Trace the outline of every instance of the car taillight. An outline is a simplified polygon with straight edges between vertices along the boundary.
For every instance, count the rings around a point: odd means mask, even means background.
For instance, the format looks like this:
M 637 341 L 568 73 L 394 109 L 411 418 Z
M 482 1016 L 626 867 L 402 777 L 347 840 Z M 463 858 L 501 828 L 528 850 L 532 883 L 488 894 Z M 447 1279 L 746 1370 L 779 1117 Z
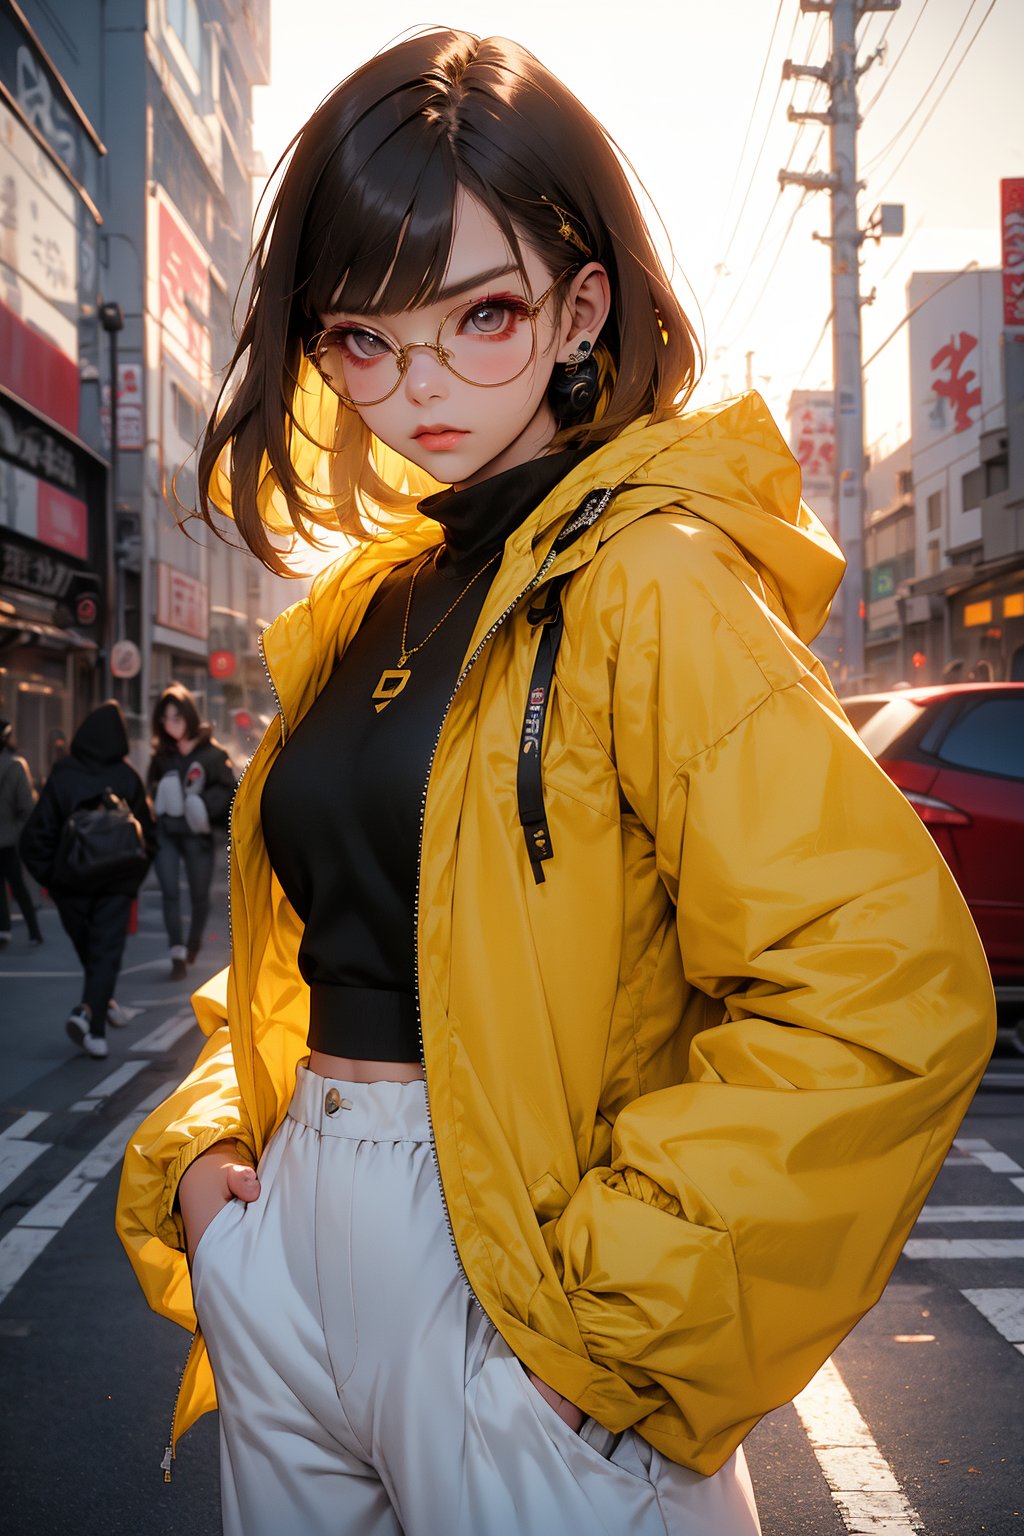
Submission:
M 924 823 L 929 826 L 971 826 L 971 819 L 969 815 L 944 801 L 918 792 L 904 789 L 903 793 L 910 803 L 917 811 Z

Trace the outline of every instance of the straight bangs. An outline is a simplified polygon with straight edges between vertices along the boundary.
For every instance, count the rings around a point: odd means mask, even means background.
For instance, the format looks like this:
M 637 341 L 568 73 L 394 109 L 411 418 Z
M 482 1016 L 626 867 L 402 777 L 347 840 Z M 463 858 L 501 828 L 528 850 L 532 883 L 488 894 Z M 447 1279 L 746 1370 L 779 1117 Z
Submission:
M 529 53 L 506 39 L 429 29 L 372 58 L 330 94 L 296 136 L 277 170 L 283 169 L 251 258 L 252 291 L 234 357 L 200 450 L 199 481 L 207 496 L 198 513 L 219 533 L 217 513 L 231 517 L 246 544 L 273 571 L 290 574 L 285 557 L 298 538 L 323 548 L 327 531 L 363 541 L 397 531 L 438 482 L 379 442 L 327 386 L 307 357 L 324 313 L 391 314 L 436 302 L 445 284 L 460 189 L 475 197 L 495 220 L 528 290 L 522 243 L 537 252 L 551 276 L 596 259 L 609 271 L 614 307 L 594 349 L 602 388 L 590 419 L 559 428 L 550 449 L 606 442 L 642 414 L 657 420 L 675 412 L 696 383 L 699 346 L 658 256 L 614 142 L 576 97 Z M 575 238 L 566 240 L 562 209 Z

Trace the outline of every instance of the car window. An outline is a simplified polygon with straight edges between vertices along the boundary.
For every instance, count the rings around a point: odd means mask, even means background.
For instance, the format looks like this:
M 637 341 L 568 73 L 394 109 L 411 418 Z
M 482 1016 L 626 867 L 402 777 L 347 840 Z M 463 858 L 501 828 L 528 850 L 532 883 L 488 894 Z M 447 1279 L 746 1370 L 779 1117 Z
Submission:
M 947 733 L 935 753 L 939 760 L 951 766 L 1024 780 L 1024 698 L 1004 697 L 983 700 L 965 710 Z
M 864 724 L 885 706 L 886 701 L 883 699 L 841 700 L 844 711 L 853 727 L 859 732 Z
M 862 725 L 855 726 L 863 742 L 875 758 L 882 756 L 913 722 L 920 719 L 922 706 L 908 698 L 898 697 L 889 700 Z

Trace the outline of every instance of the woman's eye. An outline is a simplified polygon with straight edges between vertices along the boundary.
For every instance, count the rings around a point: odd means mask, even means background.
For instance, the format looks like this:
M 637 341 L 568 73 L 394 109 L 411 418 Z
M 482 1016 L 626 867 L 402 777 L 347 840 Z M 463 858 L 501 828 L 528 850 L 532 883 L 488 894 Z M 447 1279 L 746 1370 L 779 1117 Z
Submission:
M 360 361 L 369 361 L 385 355 L 390 352 L 390 347 L 384 339 L 372 331 L 352 329 L 341 332 L 339 339 L 346 354 Z
M 523 312 L 523 305 L 510 301 L 491 301 L 473 306 L 464 316 L 462 329 L 482 335 L 500 335 L 512 330 Z

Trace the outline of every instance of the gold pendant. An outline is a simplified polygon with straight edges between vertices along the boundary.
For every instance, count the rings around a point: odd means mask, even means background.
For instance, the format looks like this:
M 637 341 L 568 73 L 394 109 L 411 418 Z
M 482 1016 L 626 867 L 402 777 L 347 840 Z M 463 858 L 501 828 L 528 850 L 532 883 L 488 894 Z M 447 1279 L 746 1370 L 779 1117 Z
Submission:
M 405 687 L 411 676 L 410 670 L 385 669 L 382 673 L 372 696 L 374 700 L 381 700 L 375 706 L 376 712 L 380 713 Z

